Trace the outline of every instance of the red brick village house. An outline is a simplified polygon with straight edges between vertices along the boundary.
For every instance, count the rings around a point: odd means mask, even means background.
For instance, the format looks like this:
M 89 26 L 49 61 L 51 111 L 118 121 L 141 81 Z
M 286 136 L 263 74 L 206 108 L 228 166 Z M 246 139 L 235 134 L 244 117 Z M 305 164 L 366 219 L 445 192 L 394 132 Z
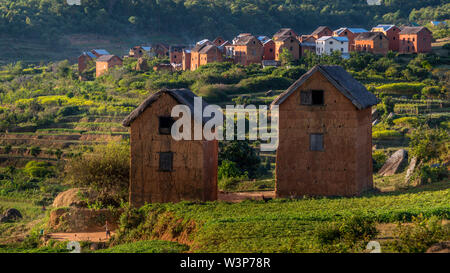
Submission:
M 432 36 L 432 32 L 425 27 L 404 27 L 399 34 L 399 53 L 424 53 L 431 52 L 432 48 L 431 45 L 433 37 Z
M 192 115 L 194 114 L 194 99 L 196 95 L 187 89 L 176 89 L 174 90 L 162 90 L 150 96 L 123 121 L 124 126 L 130 127 L 131 158 L 129 200 L 131 205 L 137 207 L 154 202 L 178 202 L 184 200 L 192 200 L 211 201 L 217 198 L 218 140 L 174 140 L 171 135 L 171 128 L 176 119 L 171 117 L 172 108 L 176 105 L 184 105 L 188 107 Z M 203 124 L 208 120 L 191 116 L 191 128 L 194 128 L 194 123 Z M 208 106 L 204 102 L 202 108 Z
M 98 77 L 109 71 L 110 68 L 117 66 L 122 66 L 122 59 L 114 55 L 103 55 L 96 59 L 96 77 Z
M 382 32 L 388 38 L 389 42 L 389 50 L 394 51 L 396 51 L 395 52 L 399 50 L 399 34 L 401 30 L 401 29 L 394 25 L 376 25 L 378 26 L 372 28 L 371 32 Z
M 362 52 L 370 52 L 374 54 L 378 54 L 385 55 L 388 53 L 389 47 L 389 41 L 387 37 L 381 32 L 367 32 L 359 35 L 354 39 L 355 51 Z
M 372 141 L 371 106 L 377 104 L 377 98 L 340 66 L 316 66 L 305 74 L 283 93 L 273 101 L 272 106 L 279 105 L 279 143 L 276 159 L 276 197 L 308 196 L 350 196 L 357 195 L 368 189 L 372 188 Z

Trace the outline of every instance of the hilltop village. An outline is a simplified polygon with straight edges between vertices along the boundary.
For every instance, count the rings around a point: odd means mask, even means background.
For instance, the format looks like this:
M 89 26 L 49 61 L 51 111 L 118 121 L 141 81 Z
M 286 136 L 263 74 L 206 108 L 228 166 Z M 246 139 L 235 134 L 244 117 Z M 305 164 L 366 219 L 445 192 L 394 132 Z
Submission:
M 230 41 L 218 36 L 214 40 L 204 39 L 193 45 L 170 45 L 162 43 L 135 46 L 130 49 L 127 55 L 121 57 L 113 55 L 104 49 L 95 49 L 83 52 L 78 58 L 78 69 L 81 75 L 90 65 L 95 63 L 96 77 L 103 75 L 109 69 L 116 66 L 121 66 L 124 58 L 140 58 L 146 55 L 150 57 L 169 57 L 170 63 L 157 64 L 152 68 L 157 71 L 195 70 L 206 64 L 216 62 L 231 62 L 236 64 L 247 65 L 256 63 L 265 66 L 279 66 L 284 57 L 295 61 L 305 55 L 307 51 L 320 55 L 329 55 L 339 51 L 343 58 L 348 58 L 350 52 L 368 52 L 385 55 L 390 51 L 406 54 L 431 52 L 431 44 L 433 39 L 432 32 L 424 26 L 401 26 L 380 24 L 369 30 L 362 28 L 344 27 L 334 30 L 326 26 L 320 26 L 310 34 L 306 35 L 297 34 L 292 28 L 282 28 L 271 37 L 260 35 L 254 35 L 250 33 L 241 33 Z M 144 63 L 145 59 L 139 62 Z

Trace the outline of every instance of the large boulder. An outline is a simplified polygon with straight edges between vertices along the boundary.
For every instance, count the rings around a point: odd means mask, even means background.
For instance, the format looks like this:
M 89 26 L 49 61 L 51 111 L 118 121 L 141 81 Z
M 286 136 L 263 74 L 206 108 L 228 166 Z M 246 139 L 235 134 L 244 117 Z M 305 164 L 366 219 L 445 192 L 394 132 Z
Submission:
M 444 242 L 440 242 L 433 245 L 425 252 L 427 253 L 450 253 L 450 241 L 446 241 Z
M 139 58 L 136 65 L 136 71 L 147 71 L 149 69 L 148 66 L 147 60 L 143 58 Z
M 413 157 L 410 162 L 408 167 L 407 170 L 405 178 L 405 182 L 409 182 L 410 179 L 416 167 L 417 162 L 417 158 L 415 157 Z
M 386 162 L 380 170 L 379 173 L 380 175 L 385 176 L 393 175 L 401 172 L 402 170 L 405 166 L 408 158 L 407 151 L 403 149 L 399 149 L 401 150 L 396 151 Z
M 23 218 L 22 217 L 21 213 L 16 209 L 12 208 L 7 210 L 0 216 L 0 223 L 16 221 Z
M 95 199 L 97 195 L 94 191 L 86 189 L 80 188 L 73 188 L 66 191 L 62 192 L 55 198 L 53 203 L 53 207 L 86 207 L 87 203 L 86 201 L 89 200 L 93 200 Z

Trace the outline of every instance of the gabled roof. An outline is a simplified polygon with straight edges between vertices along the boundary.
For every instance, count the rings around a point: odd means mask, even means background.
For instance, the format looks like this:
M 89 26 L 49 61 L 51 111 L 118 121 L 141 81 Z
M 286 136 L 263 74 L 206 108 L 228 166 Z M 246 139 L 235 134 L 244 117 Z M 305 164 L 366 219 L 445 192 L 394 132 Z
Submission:
M 110 54 L 107 50 L 103 49 L 94 49 L 91 51 L 95 51 L 97 54 L 102 55 L 110 55 Z
M 328 28 L 329 29 L 327 26 L 319 26 L 318 28 L 311 33 L 311 35 L 316 35 L 323 31 L 324 30 Z
M 275 37 L 275 41 L 284 41 L 290 39 L 291 39 L 295 40 L 299 42 L 296 38 L 295 36 L 291 35 L 284 35 L 286 36 L 281 36 Z
M 416 34 L 423 30 L 425 30 L 431 33 L 432 32 L 425 27 L 421 26 L 418 27 L 407 27 L 401 28 L 403 29 L 399 32 L 400 36 L 402 34 Z
M 281 28 L 280 30 L 276 32 L 273 36 L 275 37 L 284 36 L 288 36 L 292 35 L 294 36 L 297 34 L 290 28 Z
M 325 41 L 330 39 L 334 39 L 334 40 L 343 42 L 347 42 L 349 41 L 347 37 L 330 36 L 322 36 L 322 37 L 316 40 L 317 41 Z
M 203 39 L 203 40 L 197 42 L 196 45 L 202 45 L 206 43 L 210 43 L 212 42 L 207 39 Z
M 393 27 L 395 27 L 395 25 L 393 24 L 380 24 L 375 27 L 373 28 L 381 28 L 384 30 L 382 31 L 387 31 Z
M 207 54 L 208 52 L 212 50 L 217 49 L 217 46 L 213 44 L 208 45 L 204 46 L 200 51 L 199 49 L 199 53 L 203 54 Z
M 244 36 L 238 36 L 234 41 L 234 45 L 246 45 L 253 40 L 257 40 L 260 44 L 262 42 L 255 37 L 256 36 L 251 35 L 248 35 Z
M 365 33 L 362 33 L 358 35 L 355 39 L 356 40 L 373 40 L 378 39 L 381 37 L 387 37 L 381 32 L 369 32 Z
M 93 53 L 89 52 L 82 52 L 81 56 L 82 55 L 85 55 L 89 57 L 94 59 L 97 58 Z
M 347 30 L 355 34 L 358 33 L 369 32 L 366 29 L 362 28 L 352 28 L 342 27 L 335 31 L 338 35 L 342 33 L 343 31 Z
M 99 62 L 107 62 L 111 60 L 112 58 L 116 57 L 120 59 L 120 58 L 114 55 L 104 55 L 100 56 L 97 60 Z
M 345 69 L 340 66 L 329 66 L 317 65 L 302 76 L 284 92 L 277 97 L 272 103 L 271 105 L 280 105 L 294 92 L 310 78 L 314 73 L 319 72 L 321 73 L 346 97 L 360 110 L 367 108 L 378 103 L 378 99 L 371 93 L 359 82 L 350 75 Z
M 150 96 L 146 99 L 133 111 L 123 120 L 122 125 L 126 127 L 129 127 L 133 121 L 137 118 L 150 106 L 164 94 L 168 94 L 174 98 L 178 103 L 188 106 L 194 119 L 203 123 L 204 124 L 213 117 L 210 117 L 194 117 L 194 98 L 197 97 L 191 90 L 184 88 L 182 89 L 164 89 Z M 202 107 L 201 112 L 203 115 L 203 111 L 208 104 L 202 99 Z

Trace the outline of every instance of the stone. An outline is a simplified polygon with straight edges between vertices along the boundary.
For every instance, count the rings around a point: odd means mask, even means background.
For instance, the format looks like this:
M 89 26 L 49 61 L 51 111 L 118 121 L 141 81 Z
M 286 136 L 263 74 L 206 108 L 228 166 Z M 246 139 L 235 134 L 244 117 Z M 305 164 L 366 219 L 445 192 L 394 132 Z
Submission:
M 266 92 L 265 95 L 265 96 L 270 97 L 268 96 L 273 96 L 273 92 L 274 91 L 270 90 Z
M 401 172 L 407 161 L 408 155 L 407 156 L 407 151 L 403 149 L 399 149 L 401 150 L 396 151 L 386 162 L 380 170 L 379 173 L 380 175 L 385 176 L 393 175 Z
M 417 158 L 415 157 L 413 157 L 410 162 L 408 167 L 407 170 L 405 178 L 405 182 L 408 182 L 416 167 L 417 162 Z
M 443 241 L 445 242 L 440 242 L 433 245 L 425 252 L 427 253 L 450 253 L 450 241 Z
M 79 188 L 73 188 L 66 191 L 59 193 L 58 196 L 54 199 L 53 203 L 53 207 L 57 208 L 60 207 L 86 207 L 87 203 L 86 204 L 86 200 L 93 200 L 97 197 L 97 193 L 91 190 Z
M 12 208 L 7 210 L 6 210 L 2 216 L 0 218 L 0 223 L 15 221 L 16 221 L 23 218 L 21 214 L 17 209 Z
M 147 71 L 148 69 L 148 67 L 147 60 L 143 58 L 139 58 L 136 65 L 136 71 Z
M 374 126 L 378 124 L 380 122 L 379 119 L 377 119 L 372 122 L 372 126 Z
M 372 122 L 374 122 L 374 121 L 379 119 L 381 115 L 380 116 L 380 111 L 378 109 L 374 108 L 372 110 Z

